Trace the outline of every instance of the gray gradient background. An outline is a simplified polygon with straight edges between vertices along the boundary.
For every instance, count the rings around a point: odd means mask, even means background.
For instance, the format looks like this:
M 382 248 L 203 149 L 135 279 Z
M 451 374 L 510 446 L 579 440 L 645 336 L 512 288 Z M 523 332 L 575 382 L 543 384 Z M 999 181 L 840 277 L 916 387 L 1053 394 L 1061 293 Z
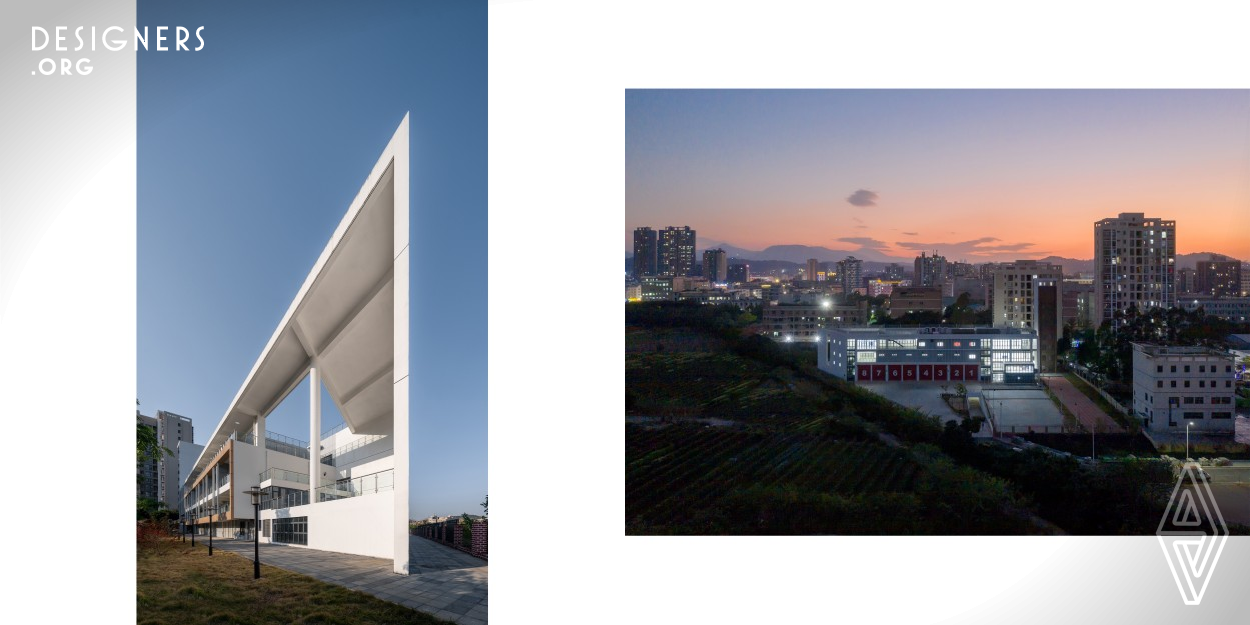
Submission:
M 37 414 L 59 401 L 60 416 L 74 419 L 78 437 L 110 445 L 128 443 L 128 429 L 119 434 L 83 415 L 128 411 L 133 404 L 133 329 L 113 326 L 117 314 L 134 319 L 134 171 L 135 59 L 133 51 L 91 53 L 95 70 L 91 76 L 30 76 L 39 58 L 62 55 L 30 51 L 30 26 L 134 25 L 133 1 L 27 1 L 0 6 L 0 107 L 0 359 L 27 365 L 9 368 L 0 388 L 4 414 Z M 977 578 L 952 579 L 949 561 L 919 561 L 912 550 L 915 537 L 811 539 L 824 553 L 832 540 L 866 544 L 894 567 L 930 572 L 934 582 L 967 599 L 967 610 L 942 622 L 979 623 L 1120 623 L 1124 622 L 1239 623 L 1250 621 L 1250 536 L 1229 539 L 1200 606 L 1184 606 L 1156 538 L 1152 537 L 984 538 L 961 542 L 1008 565 L 1032 568 L 1010 592 L 988 597 L 977 594 Z M 61 542 L 50 559 L 45 546 L 17 545 L 9 569 L 28 573 L 10 592 L 27 602 L 41 600 L 48 606 L 38 620 L 61 621 L 60 617 L 126 622 L 133 617 L 133 555 L 125 538 L 110 544 Z M 100 520 L 94 531 L 129 538 L 129 454 L 108 460 L 97 450 L 69 448 L 70 461 L 40 474 L 41 484 L 81 484 L 86 462 L 119 485 L 116 489 L 40 489 L 23 493 L 23 505 L 67 512 L 41 521 L 37 535 L 73 536 L 80 532 L 78 511 L 94 510 Z M 719 595 L 686 595 L 688 605 L 733 600 L 744 603 L 743 618 L 757 615 L 775 600 L 810 609 L 815 621 L 834 621 L 838 605 L 863 609 L 890 623 L 890 605 L 860 605 L 863 589 L 891 584 L 890 580 L 860 576 L 852 559 L 830 564 L 820 583 L 828 592 L 789 597 L 751 595 L 752 577 L 776 575 L 767 562 L 744 562 L 739 582 Z M 90 376 L 81 376 L 67 397 L 22 398 L 24 387 L 39 384 L 68 355 L 76 365 L 118 367 L 131 383 L 120 390 L 92 387 Z M 57 275 L 53 288 L 18 290 L 33 261 L 51 250 L 79 269 Z M 11 338 L 28 329 L 4 325 L 37 313 L 49 318 L 35 330 L 58 329 L 44 338 L 47 351 L 61 360 L 38 354 L 13 351 Z M 578 544 L 577 552 L 611 554 L 620 538 L 619 518 L 589 518 L 601 545 Z M 128 158 L 130 176 L 109 197 L 89 198 L 94 215 L 74 199 L 102 172 L 125 176 Z M 1062 541 L 1052 556 L 1022 564 L 1011 550 L 1027 541 Z M 0 532 L 11 538 L 31 535 L 30 515 L 0 514 Z M 8 459 L 16 465 L 46 462 L 47 448 L 18 444 Z M 65 240 L 82 241 L 80 230 L 103 222 L 113 224 L 98 241 L 65 248 Z M 630 592 L 629 603 L 646 605 L 648 595 L 619 586 L 604 596 Z M 670 539 L 663 547 L 678 553 L 699 539 Z M 498 622 L 521 622 L 526 616 L 496 610 Z M 540 592 L 553 580 L 531 580 L 531 591 Z M 93 307 L 108 307 L 115 316 L 91 316 Z M 653 593 L 664 596 L 681 590 L 661 584 Z M 895 589 L 900 604 L 908 600 L 908 587 Z M 89 567 L 93 583 L 81 584 L 83 567 Z M 682 575 L 699 575 L 697 559 Z M 601 560 L 595 567 L 609 571 L 615 563 Z M 994 577 L 993 567 L 978 574 Z

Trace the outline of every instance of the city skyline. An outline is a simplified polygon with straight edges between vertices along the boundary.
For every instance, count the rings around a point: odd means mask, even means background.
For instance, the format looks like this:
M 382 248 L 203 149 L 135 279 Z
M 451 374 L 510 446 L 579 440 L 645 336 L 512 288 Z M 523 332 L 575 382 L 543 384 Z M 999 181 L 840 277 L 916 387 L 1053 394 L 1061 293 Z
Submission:
M 1053 256 L 1092 259 L 1093 223 L 1123 212 L 1143 212 L 1178 221 L 1177 253 L 1216 252 L 1250 259 L 1250 240 L 1243 227 L 1250 202 L 1250 90 L 1078 90 L 702 91 L 631 90 L 627 92 L 626 251 L 630 251 L 634 227 L 688 225 L 699 232 L 698 249 L 724 245 L 760 251 L 772 245 L 812 245 L 866 257 L 911 258 L 926 250 L 973 263 Z

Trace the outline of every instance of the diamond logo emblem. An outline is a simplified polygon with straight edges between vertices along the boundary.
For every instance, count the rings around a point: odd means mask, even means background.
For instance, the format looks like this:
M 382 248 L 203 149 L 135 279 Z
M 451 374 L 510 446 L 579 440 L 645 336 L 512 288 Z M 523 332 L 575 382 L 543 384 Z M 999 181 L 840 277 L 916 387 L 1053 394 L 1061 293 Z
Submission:
M 1185 605 L 1198 605 L 1201 601 L 1229 533 L 1206 479 L 1205 473 L 1194 463 L 1187 463 L 1182 469 L 1156 534 Z

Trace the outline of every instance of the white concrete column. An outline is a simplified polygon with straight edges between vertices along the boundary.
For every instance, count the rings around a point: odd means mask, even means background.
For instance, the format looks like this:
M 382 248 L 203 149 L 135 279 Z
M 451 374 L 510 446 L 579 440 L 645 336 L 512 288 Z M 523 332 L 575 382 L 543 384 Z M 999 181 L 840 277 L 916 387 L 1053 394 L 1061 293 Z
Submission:
M 321 409 L 320 400 L 321 378 L 319 369 L 315 366 L 309 369 L 310 395 L 310 420 L 309 449 L 310 453 L 309 466 L 309 504 L 315 503 L 317 499 L 316 489 L 320 486 L 320 451 Z
M 255 443 L 261 450 L 266 449 L 267 444 L 265 436 L 266 428 L 265 423 L 267 418 L 263 415 L 257 415 L 253 427 L 253 434 Z

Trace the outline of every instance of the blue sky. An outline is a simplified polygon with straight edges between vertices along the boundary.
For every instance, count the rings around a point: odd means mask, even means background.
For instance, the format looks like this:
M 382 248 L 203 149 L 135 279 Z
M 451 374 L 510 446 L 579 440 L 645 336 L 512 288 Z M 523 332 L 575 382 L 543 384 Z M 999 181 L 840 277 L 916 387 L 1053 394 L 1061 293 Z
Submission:
M 174 2 L 141 0 L 137 25 L 204 26 L 204 51 L 138 53 L 138 395 L 144 415 L 165 409 L 193 418 L 198 444 L 209 437 L 405 112 L 411 112 L 411 376 L 412 462 L 422 475 L 411 487 L 410 517 L 478 512 L 487 490 L 487 84 L 486 2 Z M 307 439 L 307 381 L 268 419 L 268 430 Z M 342 421 L 328 399 L 322 402 L 326 427 Z

